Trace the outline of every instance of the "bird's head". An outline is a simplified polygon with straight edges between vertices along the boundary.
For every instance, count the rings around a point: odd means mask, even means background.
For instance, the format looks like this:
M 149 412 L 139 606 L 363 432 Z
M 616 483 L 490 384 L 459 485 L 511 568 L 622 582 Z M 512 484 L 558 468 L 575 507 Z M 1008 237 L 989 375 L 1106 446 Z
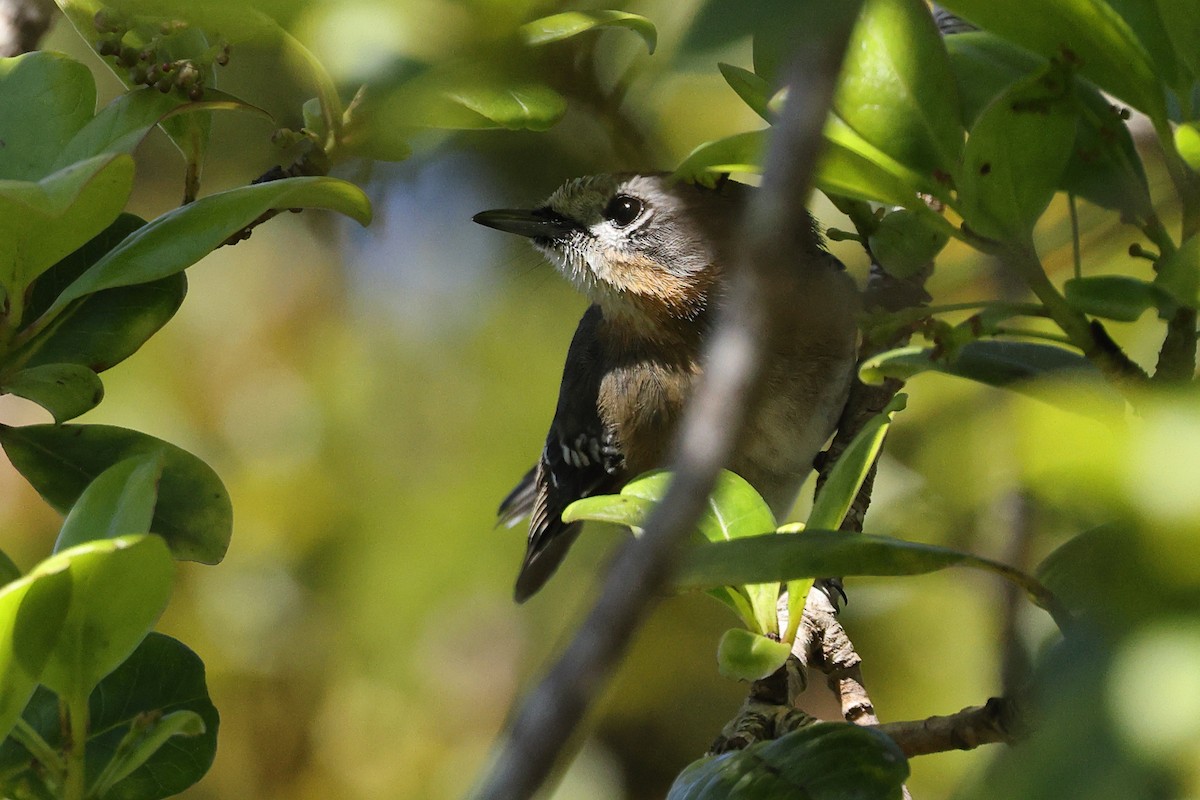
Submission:
M 607 315 L 652 321 L 667 317 L 692 320 L 709 306 L 720 272 L 722 233 L 737 223 L 733 194 L 673 181 L 666 175 L 604 175 L 572 179 L 555 191 L 542 206 L 529 210 L 493 210 L 475 214 L 474 222 L 527 237 L 569 280 Z

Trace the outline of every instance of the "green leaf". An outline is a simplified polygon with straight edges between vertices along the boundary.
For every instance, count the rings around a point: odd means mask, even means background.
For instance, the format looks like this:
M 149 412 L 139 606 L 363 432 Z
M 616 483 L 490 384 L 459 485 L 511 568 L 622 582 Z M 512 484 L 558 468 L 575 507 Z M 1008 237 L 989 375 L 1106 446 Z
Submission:
M 91 791 L 98 796 L 105 796 L 111 788 L 142 766 L 170 740 L 176 737 L 197 737 L 205 732 L 204 720 L 194 712 L 185 710 L 172 712 L 160 717 L 154 716 L 144 724 L 134 723 L 134 728 L 118 747 L 112 759 L 95 782 Z M 138 794 L 133 797 L 146 798 L 147 794 Z
M 770 509 L 749 483 L 732 472 L 722 470 L 698 525 L 700 534 L 709 541 L 720 541 L 772 531 L 776 525 Z M 628 526 L 639 532 L 656 504 L 664 497 L 672 477 L 669 471 L 655 470 L 637 477 L 627 483 L 618 495 L 598 495 L 575 501 L 563 511 L 563 522 L 598 521 Z M 708 592 L 716 599 L 731 608 L 749 628 L 764 634 L 778 632 L 776 603 L 779 595 L 779 584 L 718 587 Z
M 131 153 L 155 126 L 178 114 L 219 110 L 244 110 L 271 120 L 270 114 L 237 98 L 214 89 L 206 89 L 202 101 L 191 101 L 174 92 L 164 93 L 152 88 L 141 88 L 119 96 L 110 103 L 76 133 L 59 154 L 55 162 L 55 169 L 104 153 Z
M 957 172 L 963 145 L 963 132 L 955 87 L 943 41 L 923 0 L 867 0 L 853 35 L 834 102 L 834 111 L 853 130 L 884 153 L 936 183 L 941 183 Z
M 128 155 L 102 155 L 62 169 L 36 183 L 17 181 L 0 181 L 0 282 L 9 292 L 10 297 L 22 297 L 29 284 L 54 264 L 83 245 L 105 229 L 118 217 L 132 189 L 133 161 Z
M 907 401 L 907 395 L 899 392 L 882 411 L 865 424 L 838 460 L 828 477 L 811 510 L 805 525 L 806 529 L 822 528 L 836 529 L 841 523 L 879 452 L 895 413 L 904 409 Z
M 1129 584 L 1129 574 L 1139 574 L 1146 560 L 1138 551 L 1140 545 L 1136 532 L 1109 525 L 1091 529 L 1069 539 L 1049 554 L 1036 568 L 1035 575 L 1071 610 L 1084 615 L 1107 630 L 1123 632 L 1136 625 L 1142 612 L 1151 611 L 1146 606 L 1162 600 L 1145 600 L 1139 597 L 1143 592 L 1139 586 Z
M 356 126 L 354 138 L 381 141 L 422 128 L 461 130 L 483 129 L 546 130 L 558 121 L 566 111 L 566 100 L 549 86 L 500 75 L 455 68 L 427 70 L 405 81 L 391 91 L 368 92 L 362 105 L 354 114 L 362 122 Z
M 107 469 L 88 485 L 67 515 L 54 548 L 56 552 L 94 540 L 115 538 L 123 535 L 149 533 L 158 496 L 157 490 L 164 466 L 162 453 L 150 455 L 133 457 L 117 463 Z
M 137 742 L 137 750 L 123 758 L 123 769 L 134 768 L 100 796 L 105 800 L 155 800 L 177 794 L 200 779 L 211 765 L 216 751 L 219 716 L 209 697 L 203 663 L 195 653 L 174 638 L 152 632 L 128 660 L 103 681 L 91 698 L 92 737 L 88 744 L 89 755 L 103 762 L 110 753 L 117 754 L 125 732 L 148 715 L 163 715 L 160 721 L 145 733 L 146 738 Z M 171 736 L 166 746 L 152 747 L 165 736 Z M 148 680 L 146 676 L 159 676 L 158 680 Z
M 1002 563 L 947 548 L 868 534 L 856 534 L 827 530 L 807 529 L 798 534 L 780 534 L 751 537 L 727 542 L 712 542 L 699 545 L 685 553 L 675 580 L 677 587 L 687 590 L 704 589 L 715 586 L 809 579 L 824 576 L 898 576 L 924 574 L 953 566 L 961 566 L 984 570 L 1003 577 L 1026 591 L 1034 603 L 1044 608 L 1053 607 L 1053 599 L 1044 588 L 1032 578 Z
M 949 241 L 949 236 L 944 229 L 931 226 L 925 216 L 906 209 L 900 209 L 887 214 L 880 220 L 868 239 L 871 253 L 879 264 L 892 276 L 903 279 L 911 277 L 930 268 L 933 260 Z
M 817 187 L 826 194 L 897 206 L 913 206 L 916 198 L 916 190 L 901 179 L 862 155 L 851 150 L 841 143 L 826 140 L 816 180 Z
M 39 681 L 45 666 L 56 644 L 71 601 L 72 581 L 65 568 L 47 569 L 9 583 L 0 590 L 0 735 L 7 735 L 16 722 Z
M 71 600 L 59 637 L 42 673 L 41 682 L 65 699 L 86 698 L 104 676 L 110 673 L 134 651 L 164 610 L 171 593 L 174 567 L 169 551 L 161 538 L 149 534 L 91 542 L 61 552 L 48 558 L 35 568 L 32 574 L 39 575 L 67 570 L 71 581 Z
M 1186 123 L 1177 126 L 1174 132 L 1174 140 L 1175 146 L 1180 156 L 1193 171 L 1200 172 L 1200 126 L 1194 123 Z
M 839 117 L 831 112 L 823 133 L 826 143 L 835 143 L 870 162 L 877 168 L 888 174 L 905 187 L 906 205 L 913 205 L 913 200 L 907 196 L 919 192 L 942 195 L 946 194 L 944 185 L 898 161 L 864 138 Z
M 34 366 L 16 372 L 0 381 L 0 393 L 8 393 L 33 401 L 50 412 L 58 424 L 78 416 L 97 406 L 103 397 L 103 385 L 95 372 L 85 366 L 59 363 Z
M 1071 156 L 1060 179 L 1059 188 L 1103 207 L 1122 212 L 1136 220 L 1144 219 L 1152 212 L 1147 179 L 1127 125 L 1110 101 L 1091 84 L 1074 77 L 1071 84 L 1079 115 Z M 975 31 L 947 37 L 946 43 L 962 103 L 964 125 L 972 128 L 982 112 L 994 99 L 1015 82 L 1047 69 L 1048 63 L 1045 59 L 987 32 Z
M 1191 79 L 1172 47 L 1172 39 L 1159 8 L 1159 3 L 1143 0 L 1104 0 L 1108 5 L 1120 16 L 1133 32 L 1136 38 L 1142 45 L 1154 66 L 1155 74 L 1168 85 L 1186 91 Z M 1194 6 L 1189 6 L 1190 11 L 1195 12 Z
M 805 524 L 805 530 L 793 535 L 806 536 L 806 531 L 813 529 L 835 529 L 839 527 L 876 460 L 895 413 L 905 408 L 908 396 L 898 392 L 882 411 L 865 424 L 837 461 L 816 498 Z M 788 627 L 782 640 L 790 645 L 798 632 L 807 598 L 813 584 L 812 577 L 842 576 L 840 572 L 830 572 L 820 576 L 808 576 L 788 582 Z
M 912 346 L 891 350 L 868 359 L 860 366 L 860 379 L 867 383 L 878 384 L 888 377 L 904 380 L 922 372 L 932 370 L 1001 388 L 1019 388 L 1020 383 L 1051 374 L 1077 370 L 1091 373 L 1094 369 L 1088 360 L 1080 354 L 1062 347 L 1030 342 L 988 339 L 966 343 L 952 355 L 935 358 L 933 349 Z
M 675 170 L 675 176 L 682 180 L 709 186 L 714 186 L 720 174 L 741 173 L 757 174 L 761 172 L 761 162 L 765 149 L 767 131 L 761 130 L 734 135 L 702 144 L 695 148 Z
M 569 11 L 540 18 L 521 26 L 519 33 L 527 45 L 536 46 L 567 39 L 596 28 L 611 27 L 622 27 L 630 29 L 640 35 L 646 43 L 649 53 L 653 54 L 657 41 L 657 31 L 653 23 L 645 17 L 627 12 L 611 10 Z
M 906 759 L 894 741 L 879 731 L 845 723 L 815 723 L 774 740 L 757 742 L 744 749 L 702 759 L 691 764 L 678 776 L 667 796 L 667 800 L 890 800 L 900 800 L 909 769 Z
M 45 51 L 39 51 L 8 59 L 0 59 L 0 143 L 0 180 L 38 181 L 55 171 L 53 167 L 60 153 L 80 129 L 92 118 L 96 103 L 95 84 L 88 68 L 64 55 Z
M 134 353 L 173 316 L 183 301 L 187 283 L 183 273 L 177 273 L 157 281 L 107 290 L 89 295 L 71 304 L 21 347 L 12 357 L 12 363 L 27 366 L 61 363 L 79 364 L 100 373 Z M 64 289 L 104 255 L 145 223 L 134 215 L 123 214 L 101 234 L 48 270 L 35 282 L 23 316 L 22 327 L 28 326 L 51 306 Z
M 1150 57 L 1127 23 L 1103 0 L 1058 0 L 1052 3 L 1041 0 L 1009 0 L 1003 4 L 990 0 L 950 0 L 942 6 L 984 29 L 1000 35 L 1047 58 L 1061 58 L 1066 64 L 1077 65 L 1082 73 L 1102 88 L 1161 123 L 1166 121 L 1165 98 Z
M 1190 0 L 1157 0 L 1157 9 L 1168 37 L 1174 48 L 1174 52 L 1182 63 L 1186 65 L 1193 77 L 1200 78 L 1200 19 L 1197 14 L 1195 4 Z
M 348 182 L 327 177 L 298 177 L 237 188 L 209 196 L 160 216 L 126 238 L 63 291 L 47 313 L 53 315 L 72 301 L 101 290 L 153 281 L 166 277 L 193 265 L 235 233 L 269 210 L 293 208 L 324 208 L 345 214 L 366 225 L 371 215 L 369 200 L 362 191 Z
M 733 472 L 724 469 L 719 475 L 713 490 L 706 502 L 705 510 L 698 523 L 700 532 L 707 541 L 725 541 L 774 531 L 776 522 L 768 505 L 749 483 Z M 744 596 L 753 611 L 752 617 L 743 620 L 747 626 L 761 634 L 778 634 L 778 602 L 780 587 L 775 583 L 730 587 L 733 593 Z M 672 477 L 670 471 L 660 470 L 640 476 L 627 484 L 621 491 L 622 495 L 638 498 L 649 503 L 659 503 L 665 495 Z M 739 598 L 728 598 L 718 593 L 713 596 L 731 607 L 737 614 L 743 611 Z
M 754 73 L 745 69 L 725 63 L 719 62 L 717 66 L 727 83 L 752 110 L 769 123 L 772 117 L 769 105 L 772 95 L 768 82 Z
M 569 523 L 587 521 L 594 521 L 622 525 L 641 530 L 647 517 L 654 507 L 654 503 L 640 498 L 619 494 L 617 495 L 597 495 L 580 499 L 570 504 L 562 513 L 562 521 Z
M 1103 318 L 1129 322 L 1137 320 L 1147 309 L 1165 305 L 1171 302 L 1170 294 L 1157 285 L 1131 277 L 1115 275 L 1076 277 L 1064 283 L 1064 295 L 1070 305 L 1083 313 Z
M 1155 284 L 1171 295 L 1177 302 L 1192 308 L 1200 307 L 1200 235 L 1193 235 L 1182 244 L 1176 252 L 1163 258 L 1158 262 L 1155 280 Z
M 768 677 L 784 665 L 791 652 L 790 645 L 741 628 L 728 629 L 720 640 L 717 653 L 718 669 L 723 676 L 738 680 L 754 681 Z
M 197 457 L 175 446 L 149 435 L 118 427 L 99 425 L 35 425 L 20 427 L 0 426 L 0 442 L 13 465 L 51 506 L 66 515 L 89 485 L 110 467 L 129 458 L 163 456 L 163 470 L 158 489 L 158 501 L 150 530 L 166 539 L 176 558 L 211 563 L 219 562 L 227 549 L 232 529 L 232 511 L 228 494 L 216 473 Z
M 220 719 L 207 693 L 203 663 L 188 647 L 170 637 L 151 631 L 129 658 L 102 680 L 90 696 L 89 705 L 91 723 L 87 745 L 87 775 L 94 776 L 92 792 L 102 800 L 157 800 L 180 793 L 206 773 L 214 758 Z M 11 739 L 0 745 L 0 790 L 15 786 L 45 787 L 44 773 L 24 748 Z M 63 748 L 57 697 L 40 687 L 24 712 L 25 721 L 53 748 Z M 148 758 L 122 779 L 111 784 L 116 767 L 126 767 L 145 754 Z M 147 752 L 161 735 L 183 729 L 151 753 Z M 196 729 L 197 716 L 204 730 L 196 735 L 185 735 Z M 100 791 L 99 778 L 110 784 L 108 791 Z M 46 787 L 47 796 L 55 795 Z
M 977 233 L 993 239 L 1025 242 L 1030 239 L 1034 225 L 1053 197 L 1070 155 L 1075 136 L 1076 120 L 1063 75 L 1052 69 L 1047 73 L 1019 81 L 989 104 L 971 130 L 963 156 L 964 165 L 959 184 L 959 209 L 967 224 Z

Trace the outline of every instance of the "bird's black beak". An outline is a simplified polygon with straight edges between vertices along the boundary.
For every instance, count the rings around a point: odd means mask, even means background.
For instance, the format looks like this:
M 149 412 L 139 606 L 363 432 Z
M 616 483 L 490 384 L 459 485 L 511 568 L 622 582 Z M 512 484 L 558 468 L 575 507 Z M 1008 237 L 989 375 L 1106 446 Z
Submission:
M 483 211 L 473 216 L 473 222 L 499 230 L 531 238 L 553 240 L 563 237 L 579 228 L 577 223 L 546 208 L 531 210 L 507 209 Z

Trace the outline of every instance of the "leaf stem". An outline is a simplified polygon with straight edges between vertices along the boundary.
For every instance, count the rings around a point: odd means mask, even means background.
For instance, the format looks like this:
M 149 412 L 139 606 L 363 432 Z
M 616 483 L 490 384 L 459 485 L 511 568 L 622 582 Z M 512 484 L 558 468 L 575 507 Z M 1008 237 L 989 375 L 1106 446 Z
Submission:
M 69 724 L 69 742 L 66 751 L 67 756 L 63 799 L 68 800 L 85 800 L 85 753 L 89 722 L 89 712 L 87 696 L 71 698 L 61 705 L 67 716 Z
M 1149 378 L 1143 369 L 1129 358 L 1112 340 L 1099 322 L 1091 321 L 1082 313 L 1070 305 L 1050 280 L 1031 243 L 1016 244 L 1010 243 L 1001 244 L 999 255 L 1006 263 L 1015 268 L 1045 307 L 1050 317 L 1063 331 L 1074 346 L 1078 347 L 1089 360 L 1118 388 L 1144 383 Z
M 52 783 L 59 784 L 63 779 L 66 765 L 59 753 L 23 718 L 18 718 L 15 727 L 10 733 L 11 737 L 22 745 L 42 766 L 47 772 Z
M 1072 193 L 1068 193 L 1068 204 L 1071 230 L 1073 258 L 1074 277 L 1078 279 L 1082 277 L 1080 232 L 1076 196 Z

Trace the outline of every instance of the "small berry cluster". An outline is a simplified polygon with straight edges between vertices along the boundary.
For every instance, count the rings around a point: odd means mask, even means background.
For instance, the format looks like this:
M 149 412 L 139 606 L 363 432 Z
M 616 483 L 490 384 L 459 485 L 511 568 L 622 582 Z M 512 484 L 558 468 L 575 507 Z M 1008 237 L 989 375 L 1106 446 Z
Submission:
M 155 88 L 164 93 L 177 89 L 193 101 L 199 101 L 204 95 L 204 67 L 211 63 L 224 67 L 229 61 L 231 48 L 227 41 L 220 40 L 199 59 L 189 58 L 168 60 L 159 52 L 165 38 L 188 28 L 188 23 L 180 20 L 165 21 L 158 26 L 158 31 L 142 49 L 124 43 L 125 37 L 134 27 L 128 19 L 102 8 L 94 17 L 94 26 L 100 36 L 95 48 L 100 55 L 113 57 L 117 66 L 127 69 L 129 83 Z

